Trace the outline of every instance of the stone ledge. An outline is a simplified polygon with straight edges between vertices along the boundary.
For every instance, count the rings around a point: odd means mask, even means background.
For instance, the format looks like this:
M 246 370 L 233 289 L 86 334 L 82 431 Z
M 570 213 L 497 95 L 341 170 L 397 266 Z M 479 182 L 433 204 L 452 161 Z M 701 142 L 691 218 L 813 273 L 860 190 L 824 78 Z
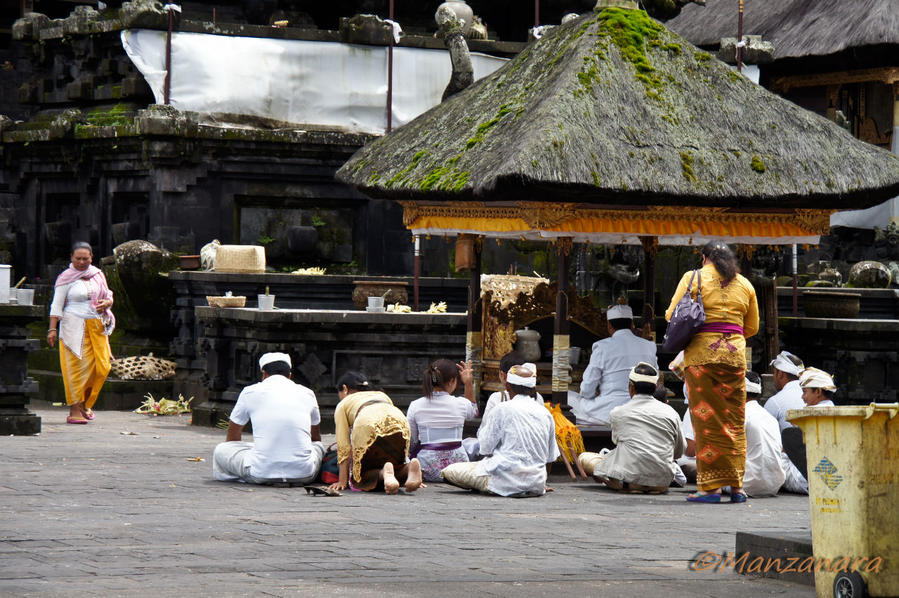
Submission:
M 410 313 L 373 313 L 360 311 L 334 310 L 277 309 L 265 312 L 255 308 L 216 308 L 199 306 L 194 308 L 197 320 L 229 320 L 264 323 L 297 323 L 314 324 L 347 323 L 394 325 L 400 324 L 421 325 L 433 324 L 460 325 L 467 323 L 467 315 L 462 313 L 441 313 L 437 314 L 416 312 Z
M 746 553 L 750 555 L 742 571 L 738 568 L 736 572 L 744 574 L 776 579 L 814 586 L 814 573 L 798 573 L 790 572 L 780 573 L 777 566 L 772 566 L 768 572 L 762 571 L 755 573 L 749 573 L 744 570 L 755 557 L 764 557 L 766 564 L 778 559 L 783 563 L 782 569 L 789 568 L 787 559 L 796 558 L 798 563 L 807 558 L 813 556 L 811 536 L 780 534 L 775 532 L 767 533 L 757 533 L 737 532 L 735 542 L 735 559 Z

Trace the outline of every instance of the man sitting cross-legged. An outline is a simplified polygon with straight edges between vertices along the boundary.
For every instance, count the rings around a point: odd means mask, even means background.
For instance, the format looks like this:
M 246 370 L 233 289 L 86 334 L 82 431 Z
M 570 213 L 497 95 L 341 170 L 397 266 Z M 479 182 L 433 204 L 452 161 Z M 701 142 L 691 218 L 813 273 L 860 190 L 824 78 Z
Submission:
M 535 366 L 532 362 L 511 367 L 505 378 L 505 389 L 512 398 L 497 405 L 483 422 L 478 432 L 480 452 L 489 456 L 481 461 L 451 464 L 441 471 L 444 480 L 456 486 L 505 496 L 522 497 L 543 495 L 546 490 L 547 466 L 559 457 L 553 417 L 544 405 L 534 400 L 537 379 Z
M 213 457 L 213 476 L 218 481 L 239 481 L 258 484 L 276 484 L 281 483 L 304 484 L 312 482 L 318 474 L 324 453 L 319 429 L 320 415 L 315 395 L 310 389 L 291 381 L 291 361 L 289 355 L 282 353 L 266 353 L 259 360 L 263 381 L 243 389 L 231 413 L 226 441 L 216 446 Z M 248 421 L 252 421 L 254 442 L 241 442 L 242 430 Z
M 611 413 L 612 440 L 616 443 L 616 448 L 604 454 L 584 452 L 579 457 L 581 465 L 588 474 L 592 474 L 595 480 L 615 489 L 654 493 L 666 492 L 675 476 L 676 468 L 675 460 L 683 454 L 685 443 L 678 414 L 670 406 L 655 399 L 653 395 L 659 381 L 659 372 L 654 366 L 641 361 L 632 368 L 628 376 L 630 400 L 626 404 L 616 407 Z

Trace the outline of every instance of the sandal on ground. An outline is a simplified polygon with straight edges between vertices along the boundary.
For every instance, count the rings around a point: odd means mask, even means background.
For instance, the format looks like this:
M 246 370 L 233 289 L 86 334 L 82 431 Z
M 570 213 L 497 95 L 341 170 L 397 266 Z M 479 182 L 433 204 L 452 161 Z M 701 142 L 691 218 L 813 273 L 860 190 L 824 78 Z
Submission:
M 698 492 L 688 495 L 686 499 L 687 501 L 694 502 L 716 504 L 721 502 L 721 494 L 716 492 L 706 493 L 699 491 Z
M 68 424 L 87 424 L 88 420 L 87 419 L 83 419 L 70 416 L 68 416 L 66 420 L 67 425 Z
M 732 493 L 730 499 L 730 503 L 742 503 L 746 502 L 748 497 L 745 492 L 738 492 L 736 493 Z
M 330 497 L 337 496 L 342 496 L 340 492 L 331 489 L 327 487 L 322 487 L 307 485 L 303 486 L 307 493 L 307 495 L 320 496 L 326 496 Z
M 82 411 L 84 419 L 89 420 L 93 420 L 95 419 L 95 415 L 92 409 L 88 408 L 83 408 Z

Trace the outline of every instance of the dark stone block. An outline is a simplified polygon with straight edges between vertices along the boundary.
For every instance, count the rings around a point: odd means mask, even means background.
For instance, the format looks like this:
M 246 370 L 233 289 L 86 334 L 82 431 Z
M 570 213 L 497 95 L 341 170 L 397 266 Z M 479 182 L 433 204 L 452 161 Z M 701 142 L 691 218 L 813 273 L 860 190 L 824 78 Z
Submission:
M 41 418 L 32 413 L 14 414 L 5 414 L 0 411 L 0 435 L 32 435 L 39 434 L 41 430 Z
M 794 536 L 779 534 L 774 532 L 765 534 L 755 533 L 737 532 L 734 553 L 737 560 L 744 554 L 748 554 L 747 565 L 741 568 L 737 566 L 737 572 L 743 574 L 751 574 L 793 582 L 811 586 L 815 585 L 813 573 L 799 573 L 795 571 L 802 560 L 813 556 L 811 536 Z M 765 566 L 757 573 L 750 573 L 746 571 L 748 564 L 758 557 L 765 559 L 765 563 L 775 563 L 764 572 Z M 786 571 L 790 562 L 798 563 L 790 571 Z M 776 565 L 778 558 L 781 564 L 780 568 Z M 793 557 L 797 561 L 787 561 Z
M 298 253 L 306 253 L 312 251 L 318 241 L 318 232 L 315 227 L 309 226 L 293 226 L 288 231 L 288 246 L 291 252 Z

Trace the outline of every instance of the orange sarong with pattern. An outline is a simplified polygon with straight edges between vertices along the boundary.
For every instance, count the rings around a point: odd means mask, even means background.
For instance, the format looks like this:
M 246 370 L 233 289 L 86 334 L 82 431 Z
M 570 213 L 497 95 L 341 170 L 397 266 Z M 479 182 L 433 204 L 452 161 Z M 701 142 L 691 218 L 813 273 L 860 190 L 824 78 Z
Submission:
M 70 405 L 84 401 L 86 408 L 91 409 L 96 402 L 101 389 L 110 371 L 111 351 L 108 336 L 103 334 L 104 326 L 99 318 L 86 319 L 82 349 L 82 356 L 80 360 L 62 341 L 58 342 L 62 375 L 64 383 L 67 404 Z
M 692 365 L 684 371 L 689 394 L 689 405 L 696 443 L 697 485 L 700 491 L 711 491 L 725 486 L 742 487 L 746 456 L 745 415 L 745 370 L 731 365 L 712 364 Z

